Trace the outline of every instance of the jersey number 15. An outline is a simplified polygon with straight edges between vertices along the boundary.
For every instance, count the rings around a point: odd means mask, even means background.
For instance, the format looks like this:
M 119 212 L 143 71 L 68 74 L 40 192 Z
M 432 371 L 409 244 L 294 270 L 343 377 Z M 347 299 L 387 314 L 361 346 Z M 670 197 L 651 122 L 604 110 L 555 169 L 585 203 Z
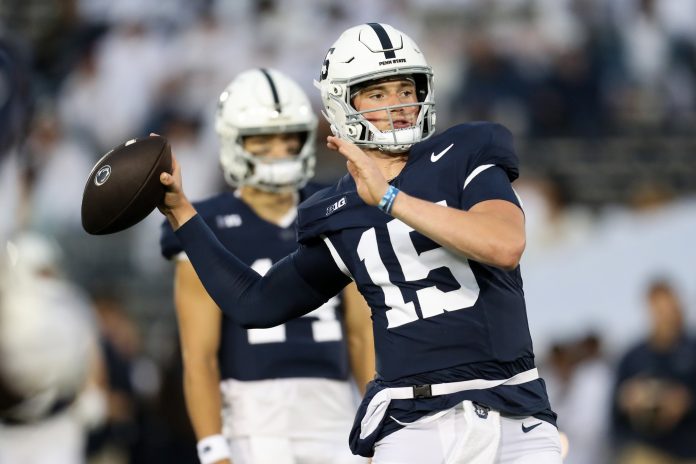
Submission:
M 465 258 L 457 256 L 442 247 L 420 253 L 416 249 L 409 235 L 414 229 L 395 219 L 387 223 L 391 245 L 399 263 L 405 282 L 411 282 L 426 279 L 431 271 L 443 267 L 449 269 L 460 288 L 446 292 L 439 289 L 434 285 L 425 287 L 416 291 L 418 302 L 423 318 L 435 316 L 443 313 L 472 307 L 477 301 L 480 290 L 472 270 Z M 362 234 L 357 249 L 358 255 L 365 265 L 367 273 L 374 284 L 379 286 L 384 291 L 388 328 L 393 328 L 419 320 L 414 302 L 405 302 L 399 286 L 390 279 L 389 273 L 380 256 L 375 229 L 371 227 Z

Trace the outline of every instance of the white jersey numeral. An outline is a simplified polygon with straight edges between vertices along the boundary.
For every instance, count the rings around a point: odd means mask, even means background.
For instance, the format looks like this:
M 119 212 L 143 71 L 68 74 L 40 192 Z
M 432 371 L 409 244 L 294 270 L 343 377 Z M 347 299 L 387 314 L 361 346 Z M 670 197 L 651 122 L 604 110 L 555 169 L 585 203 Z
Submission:
M 441 247 L 421 253 L 417 252 L 410 236 L 414 229 L 395 218 L 386 224 L 391 244 L 406 282 L 411 282 L 428 278 L 429 272 L 443 267 L 449 269 L 460 288 L 445 293 L 434 285 L 415 291 L 423 318 L 431 317 L 447 311 L 453 311 L 472 307 L 476 303 L 480 290 L 473 273 L 466 258 L 460 257 Z M 363 232 L 357 248 L 358 255 L 364 263 L 368 274 L 373 283 L 381 287 L 385 296 L 385 303 L 389 309 L 386 312 L 389 328 L 397 327 L 419 319 L 413 302 L 406 303 L 399 287 L 392 282 L 387 269 L 383 262 L 379 252 L 375 229 L 371 228 Z M 444 201 L 438 203 L 447 205 Z
M 418 316 L 415 310 L 415 306 L 413 302 L 406 303 L 401 292 L 398 287 L 391 282 L 388 272 L 380 256 L 374 228 L 370 228 L 362 234 L 357 249 L 358 256 L 364 261 L 367 272 L 374 284 L 382 288 L 385 296 L 385 304 L 390 308 L 386 313 L 388 321 L 388 327 L 395 327 L 418 320 Z
M 340 341 L 343 337 L 341 325 L 337 317 L 337 309 L 340 303 L 339 297 L 334 296 L 328 301 L 316 309 L 301 317 L 308 317 L 318 319 L 312 322 L 312 332 L 314 341 L 319 342 Z M 248 342 L 252 344 L 275 343 L 281 343 L 286 341 L 286 327 L 284 323 L 274 327 L 259 329 L 247 329 Z M 261 275 L 265 275 L 272 266 L 272 260 L 267 258 L 256 260 L 250 267 Z

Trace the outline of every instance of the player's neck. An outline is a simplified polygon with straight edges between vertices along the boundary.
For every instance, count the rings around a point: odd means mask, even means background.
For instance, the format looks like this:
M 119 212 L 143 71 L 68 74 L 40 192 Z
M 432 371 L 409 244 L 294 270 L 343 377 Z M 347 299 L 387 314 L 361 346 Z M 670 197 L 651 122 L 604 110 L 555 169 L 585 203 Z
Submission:
M 409 152 L 397 153 L 386 153 L 376 149 L 372 149 L 368 150 L 364 150 L 367 155 L 374 159 L 383 176 L 389 181 L 399 175 L 408 160 Z
M 267 221 L 278 225 L 298 203 L 298 196 L 297 192 L 288 192 L 278 193 L 261 190 L 253 187 L 246 186 L 239 189 L 238 193 L 241 199 L 261 218 Z

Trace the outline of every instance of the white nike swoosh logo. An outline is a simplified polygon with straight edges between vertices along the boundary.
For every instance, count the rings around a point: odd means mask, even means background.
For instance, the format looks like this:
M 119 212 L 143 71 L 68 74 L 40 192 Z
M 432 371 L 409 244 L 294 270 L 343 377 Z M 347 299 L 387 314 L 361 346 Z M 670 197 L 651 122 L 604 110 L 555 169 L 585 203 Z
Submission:
M 433 151 L 430 158 L 431 162 L 436 162 L 443 156 L 452 148 L 454 144 L 452 143 L 446 148 L 438 154 L 436 156 Z

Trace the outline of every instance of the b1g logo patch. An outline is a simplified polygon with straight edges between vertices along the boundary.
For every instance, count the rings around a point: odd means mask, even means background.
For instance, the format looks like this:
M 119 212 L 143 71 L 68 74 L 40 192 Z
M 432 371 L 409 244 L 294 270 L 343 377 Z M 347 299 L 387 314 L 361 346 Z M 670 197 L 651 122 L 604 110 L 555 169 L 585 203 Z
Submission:
M 100 186 L 102 185 L 109 179 L 112 169 L 110 165 L 105 165 L 97 171 L 96 176 L 95 174 L 94 181 L 95 185 Z
M 341 208 L 346 205 L 346 197 L 342 197 L 342 198 L 330 206 L 326 208 L 326 216 L 328 216 L 340 208 Z

